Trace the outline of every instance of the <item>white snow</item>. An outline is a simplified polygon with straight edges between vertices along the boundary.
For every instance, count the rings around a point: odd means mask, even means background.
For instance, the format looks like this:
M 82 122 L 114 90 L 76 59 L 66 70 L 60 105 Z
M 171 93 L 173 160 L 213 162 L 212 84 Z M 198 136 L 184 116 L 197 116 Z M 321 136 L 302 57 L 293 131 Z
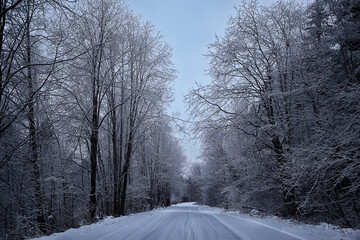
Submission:
M 230 240 L 234 239 L 249 240 L 261 240 L 265 239 L 270 240 L 350 240 L 360 240 L 360 231 L 351 229 L 341 229 L 325 224 L 315 226 L 311 225 L 298 224 L 290 221 L 272 217 L 261 218 L 237 213 L 226 213 L 222 209 L 196 205 L 193 203 L 181 203 L 170 207 L 124 217 L 115 218 L 109 217 L 96 224 L 81 227 L 78 229 L 71 229 L 62 233 L 56 233 L 50 236 L 38 238 L 42 240 L 101 240 L 135 240 L 139 239 L 154 240 L 172 240 L 195 239 L 202 240 L 223 239 Z

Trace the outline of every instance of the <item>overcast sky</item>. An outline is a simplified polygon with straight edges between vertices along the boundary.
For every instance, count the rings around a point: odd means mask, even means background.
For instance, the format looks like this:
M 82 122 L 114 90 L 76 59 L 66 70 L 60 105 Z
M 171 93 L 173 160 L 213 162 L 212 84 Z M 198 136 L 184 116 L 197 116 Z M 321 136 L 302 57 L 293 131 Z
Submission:
M 235 13 L 234 6 L 240 3 L 242 0 L 127 0 L 128 3 L 135 13 L 143 16 L 143 20 L 151 22 L 155 27 L 163 35 L 165 40 L 173 49 L 173 62 L 178 72 L 174 87 L 175 100 L 171 106 L 170 113 L 179 111 L 181 118 L 185 119 L 189 118 L 183 98 L 187 91 L 194 87 L 196 82 L 201 84 L 210 83 L 210 79 L 205 72 L 208 66 L 207 60 L 203 56 L 207 51 L 207 46 L 215 40 L 215 34 L 222 35 L 225 30 L 229 16 Z M 182 139 L 184 149 L 189 160 L 192 161 L 200 154 L 200 146 L 199 142 L 189 141 Z M 263 0 L 262 3 L 269 4 L 274 0 Z

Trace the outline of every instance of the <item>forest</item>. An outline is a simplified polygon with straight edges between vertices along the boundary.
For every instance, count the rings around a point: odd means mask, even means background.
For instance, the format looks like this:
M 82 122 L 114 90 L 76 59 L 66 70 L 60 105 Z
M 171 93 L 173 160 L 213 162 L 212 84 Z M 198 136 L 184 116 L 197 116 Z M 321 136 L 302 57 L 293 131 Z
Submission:
M 240 211 L 274 215 L 310 223 L 326 222 L 343 227 L 360 228 L 360 2 L 356 0 L 315 0 L 305 6 L 297 1 L 278 1 L 271 5 L 262 6 L 255 0 L 246 0 L 238 4 L 234 14 L 230 17 L 224 34 L 216 36 L 205 55 L 209 63 L 207 74 L 212 78 L 212 83 L 196 85 L 185 97 L 193 124 L 192 130 L 202 142 L 201 160 L 195 162 L 186 170 L 187 161 L 177 132 L 182 121 L 167 113 L 173 97 L 173 86 L 177 71 L 171 59 L 173 50 L 153 25 L 134 13 L 125 1 L 113 0 L 0 0 L 0 239 L 23 239 L 41 236 L 96 222 L 107 216 L 117 217 L 165 206 L 184 200 Z
M 269 6 L 262 6 L 252 0 L 245 1 L 236 8 L 236 13 L 230 17 L 225 33 L 210 44 L 206 56 L 209 62 L 208 74 L 213 78 L 210 84 L 197 86 L 188 93 L 186 100 L 195 121 L 194 130 L 202 142 L 202 161 L 192 165 L 188 188 L 194 201 L 235 210 L 254 211 L 313 223 L 326 222 L 345 227 L 359 228 L 360 224 L 360 2 L 356 0 L 315 0 L 306 7 L 295 1 L 279 1 Z
M 0 239 L 21 239 L 49 234 L 96 221 L 105 216 L 118 216 L 151 209 L 160 206 L 168 206 L 171 199 L 179 196 L 178 182 L 182 181 L 180 172 L 185 158 L 178 140 L 174 135 L 171 117 L 165 111 L 172 98 L 171 87 L 175 77 L 175 69 L 171 61 L 171 48 L 150 23 L 135 15 L 125 2 L 115 0 L 85 1 L 26 0 L 1 0 L 0 11 L 0 215 Z

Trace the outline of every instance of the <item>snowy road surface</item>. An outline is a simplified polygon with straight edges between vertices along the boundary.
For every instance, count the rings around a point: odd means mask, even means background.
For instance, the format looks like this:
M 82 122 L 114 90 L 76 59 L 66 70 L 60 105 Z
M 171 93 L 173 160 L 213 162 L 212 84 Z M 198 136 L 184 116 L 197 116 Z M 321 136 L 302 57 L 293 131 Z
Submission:
M 183 203 L 171 207 L 140 214 L 135 214 L 127 217 L 113 218 L 108 218 L 99 223 L 82 227 L 79 229 L 71 229 L 63 233 L 54 234 L 48 237 L 40 238 L 43 240 L 68 240 L 72 239 L 80 240 L 84 239 L 89 240 L 159 240 L 185 240 L 189 239 L 206 240 L 213 240 L 217 239 L 226 240 L 231 240 L 235 239 L 242 240 L 299 240 L 312 239 L 316 240 L 329 239 L 357 239 L 358 233 L 352 230 L 342 231 L 319 226 L 299 225 L 283 220 L 271 218 L 263 219 L 240 214 L 229 214 L 221 212 L 221 210 L 204 206 L 199 206 L 192 203 Z

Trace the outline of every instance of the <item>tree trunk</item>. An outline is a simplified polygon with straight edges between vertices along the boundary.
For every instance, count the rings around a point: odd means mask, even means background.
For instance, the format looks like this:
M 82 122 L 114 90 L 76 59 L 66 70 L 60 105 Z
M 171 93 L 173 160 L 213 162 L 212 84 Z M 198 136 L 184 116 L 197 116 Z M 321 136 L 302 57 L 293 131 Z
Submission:
M 90 217 L 92 221 L 94 221 L 96 213 L 97 206 L 96 191 L 97 164 L 98 132 L 99 119 L 98 112 L 98 104 L 96 86 L 96 79 L 94 75 L 92 83 L 92 124 L 90 142 L 90 153 L 91 175 L 91 181 L 90 204 Z
M 127 180 L 128 182 L 130 163 L 132 155 L 133 141 L 135 129 L 135 125 L 136 107 L 136 100 L 134 100 L 132 106 L 130 110 L 129 129 L 129 135 L 127 141 L 126 153 L 124 166 L 123 167 L 121 175 L 122 179 L 121 199 L 119 200 L 121 201 L 120 206 L 120 215 L 125 215 L 125 204 L 127 188 Z
M 27 117 L 29 125 L 29 134 L 30 156 L 30 161 L 32 168 L 32 174 L 35 190 L 36 216 L 37 222 L 39 226 L 40 231 L 45 232 L 45 220 L 43 208 L 43 196 L 41 190 L 41 181 L 40 179 L 41 175 L 39 163 L 38 153 L 38 149 L 36 135 L 37 133 L 35 119 L 35 105 L 33 80 L 31 64 L 32 63 L 31 52 L 31 47 L 30 24 L 30 5 L 28 5 L 27 14 L 26 44 L 26 62 L 28 66 L 27 69 L 28 93 L 28 112 Z
M 119 216 L 119 199 L 118 195 L 119 175 L 119 163 L 117 147 L 117 136 L 116 125 L 117 127 L 116 111 L 114 107 L 115 105 L 114 100 L 115 102 L 115 95 L 114 90 L 113 88 L 111 95 L 111 102 L 110 107 L 112 108 L 111 117 L 111 133 L 112 149 L 113 169 L 113 202 L 114 216 L 117 217 Z
M 127 145 L 125 161 L 121 176 L 122 176 L 122 188 L 120 202 L 120 215 L 125 215 L 125 206 L 127 187 L 127 183 L 128 179 L 131 156 L 132 148 L 133 135 L 132 131 L 130 131 Z

